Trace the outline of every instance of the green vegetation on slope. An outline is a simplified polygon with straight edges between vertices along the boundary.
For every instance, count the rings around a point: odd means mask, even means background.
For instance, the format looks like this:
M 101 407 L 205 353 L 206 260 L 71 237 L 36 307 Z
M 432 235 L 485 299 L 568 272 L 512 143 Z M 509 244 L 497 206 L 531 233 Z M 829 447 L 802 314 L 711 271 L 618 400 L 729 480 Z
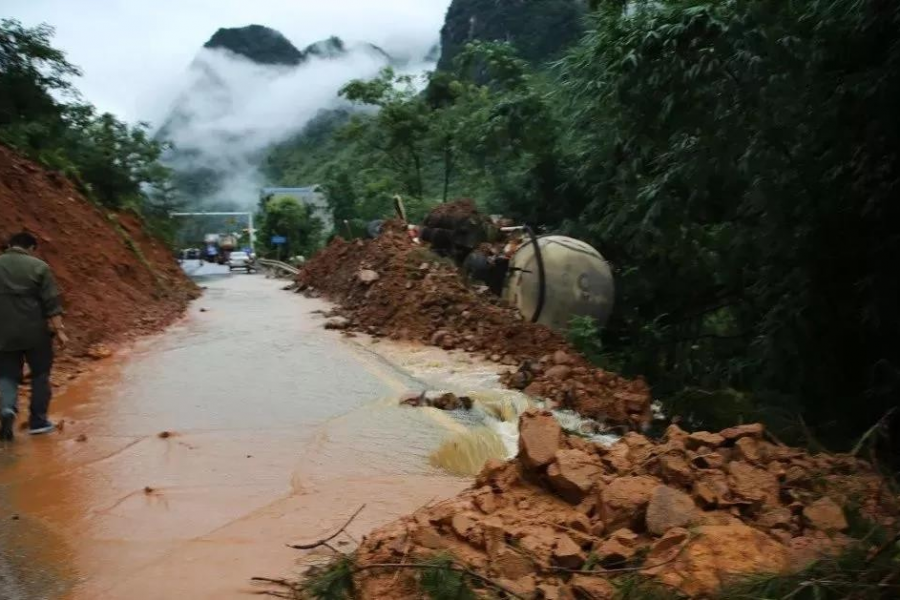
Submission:
M 319 131 L 320 139 L 301 151 L 284 146 L 277 155 L 281 175 L 316 176 L 343 217 L 372 218 L 390 213 L 390 196 L 398 192 L 425 205 L 450 197 L 472 196 L 483 206 L 537 226 L 576 235 L 596 245 L 616 266 L 618 306 L 603 335 L 601 362 L 629 374 L 644 374 L 672 413 L 713 429 L 737 419 L 763 419 L 787 437 L 815 436 L 834 447 L 845 446 L 884 414 L 900 394 L 900 351 L 894 341 L 900 333 L 900 286 L 894 262 L 900 251 L 900 206 L 892 200 L 900 173 L 898 129 L 900 8 L 873 0 L 812 1 L 800 4 L 760 0 L 708 4 L 694 0 L 634 3 L 626 14 L 618 2 L 600 3 L 581 42 L 551 68 L 534 68 L 516 55 L 511 44 L 471 43 L 457 58 L 455 72 L 434 74 L 425 92 L 389 71 L 373 81 L 348 83 L 341 95 L 366 109 Z
M 111 209 L 135 208 L 151 219 L 164 216 L 174 205 L 174 191 L 169 182 L 169 173 L 158 161 L 164 146 L 149 136 L 146 125 L 129 126 L 108 113 L 98 114 L 92 106 L 80 100 L 70 81 L 80 71 L 67 61 L 64 54 L 51 45 L 52 28 L 45 25 L 27 29 L 15 20 L 1 20 L 0 25 L 0 141 L 50 168 L 62 172 L 77 183 L 86 196 Z M 159 219 L 154 219 L 159 231 L 168 232 Z

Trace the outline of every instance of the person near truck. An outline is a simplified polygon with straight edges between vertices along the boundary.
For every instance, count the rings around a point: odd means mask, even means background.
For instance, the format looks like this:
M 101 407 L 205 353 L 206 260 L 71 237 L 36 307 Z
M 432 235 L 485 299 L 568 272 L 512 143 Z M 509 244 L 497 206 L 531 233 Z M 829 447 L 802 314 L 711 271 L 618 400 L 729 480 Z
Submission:
M 0 255 L 0 441 L 12 441 L 14 434 L 14 425 L 18 412 L 18 388 L 23 378 L 23 365 L 27 362 L 31 375 L 31 397 L 28 430 L 33 435 L 48 433 L 56 428 L 47 415 L 52 394 L 50 378 L 54 355 L 53 342 L 54 336 L 64 345 L 69 342 L 63 324 L 59 290 L 48 264 L 33 255 L 39 243 L 31 233 L 23 232 L 11 236 L 6 251 Z

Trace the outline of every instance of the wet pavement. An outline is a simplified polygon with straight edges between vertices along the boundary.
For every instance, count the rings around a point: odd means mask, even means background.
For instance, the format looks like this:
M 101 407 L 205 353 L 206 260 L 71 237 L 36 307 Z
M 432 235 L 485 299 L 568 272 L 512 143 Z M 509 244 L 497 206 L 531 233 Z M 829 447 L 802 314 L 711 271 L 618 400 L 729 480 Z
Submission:
M 469 481 L 447 476 L 428 465 L 428 455 L 458 423 L 438 411 L 397 408 L 398 393 L 426 387 L 398 360 L 388 359 L 321 327 L 324 303 L 281 291 L 284 283 L 258 275 L 230 274 L 218 267 L 187 268 L 207 289 L 182 320 L 165 332 L 107 360 L 97 372 L 83 377 L 54 399 L 53 416 L 64 421 L 62 432 L 39 438 L 19 437 L 13 446 L 0 449 L 0 599 L 72 599 L 243 598 L 257 589 L 248 583 L 251 576 L 281 576 L 291 573 L 306 558 L 284 544 L 318 539 L 335 529 L 363 503 L 367 507 L 348 529 L 357 539 L 372 528 L 464 488 Z

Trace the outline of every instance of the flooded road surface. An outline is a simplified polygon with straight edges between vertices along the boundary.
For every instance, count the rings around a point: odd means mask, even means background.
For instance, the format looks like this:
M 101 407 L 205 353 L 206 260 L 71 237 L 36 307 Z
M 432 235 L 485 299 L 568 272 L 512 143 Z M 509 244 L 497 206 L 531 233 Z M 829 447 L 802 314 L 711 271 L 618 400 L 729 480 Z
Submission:
M 403 391 L 425 387 L 401 367 L 321 327 L 321 317 L 312 311 L 327 309 L 326 304 L 281 291 L 282 283 L 258 276 L 228 275 L 201 280 L 209 288 L 184 319 L 164 333 L 108 360 L 98 372 L 81 379 L 54 399 L 52 416 L 65 421 L 62 432 L 40 438 L 19 437 L 13 446 L 0 451 L 0 597 L 16 599 L 70 598 L 74 599 L 243 598 L 253 591 L 249 577 L 288 575 L 303 557 L 284 544 L 319 539 L 339 527 L 362 503 L 368 505 L 348 530 L 357 538 L 373 527 L 462 489 L 469 480 L 450 477 L 429 466 L 428 456 L 445 436 L 460 425 L 441 412 L 397 408 L 397 396 Z

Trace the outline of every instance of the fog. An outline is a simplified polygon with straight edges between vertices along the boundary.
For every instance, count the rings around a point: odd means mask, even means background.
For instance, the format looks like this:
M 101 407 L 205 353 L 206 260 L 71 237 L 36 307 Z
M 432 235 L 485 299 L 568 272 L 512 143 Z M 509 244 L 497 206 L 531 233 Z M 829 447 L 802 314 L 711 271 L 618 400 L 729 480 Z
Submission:
M 263 178 L 258 167 L 268 148 L 294 135 L 322 109 L 346 105 L 338 96 L 339 89 L 351 79 L 374 77 L 388 63 L 384 57 L 365 48 L 358 48 L 337 59 L 312 58 L 298 67 L 260 65 L 221 49 L 200 51 L 186 74 L 182 92 L 173 104 L 172 116 L 160 134 L 175 145 L 175 151 L 167 158 L 177 170 L 188 173 L 217 172 L 218 190 L 192 199 L 192 204 L 220 208 L 247 208 L 257 201 L 260 187 L 274 183 Z M 402 72 L 423 73 L 434 66 L 419 59 L 404 66 Z M 319 182 L 298 182 L 293 185 L 311 185 Z
M 405 50 L 422 57 L 436 41 L 450 0 L 328 0 L 154 0 L 3 0 L 0 16 L 19 19 L 29 27 L 45 22 L 56 28 L 55 44 L 66 52 L 70 61 L 82 68 L 85 75 L 76 83 L 88 101 L 126 120 L 160 122 L 182 87 L 184 72 L 205 42 L 221 27 L 238 27 L 254 23 L 269 26 L 281 32 L 299 48 L 335 34 L 347 41 L 365 41 L 380 45 L 392 54 L 400 54 Z
M 378 45 L 393 56 L 410 60 L 409 71 L 420 71 L 434 66 L 420 63 L 437 40 L 450 0 L 329 0 L 159 0 L 152 2 L 133 0 L 5 0 L 2 16 L 19 19 L 28 27 L 44 22 L 56 27 L 55 45 L 65 51 L 70 61 L 83 69 L 83 77 L 75 82 L 85 99 L 129 122 L 149 122 L 178 148 L 167 158 L 178 171 L 216 173 L 218 191 L 187 198 L 192 207 L 213 206 L 251 207 L 257 201 L 259 188 L 267 183 L 257 170 L 266 149 L 298 132 L 321 109 L 336 105 L 338 88 L 351 79 L 375 76 L 384 65 L 384 58 L 360 48 L 336 59 L 312 59 L 297 68 L 261 66 L 223 50 L 206 50 L 201 47 L 218 28 L 261 24 L 280 31 L 299 49 L 333 35 L 341 38 L 352 48 L 354 43 L 368 42 Z

